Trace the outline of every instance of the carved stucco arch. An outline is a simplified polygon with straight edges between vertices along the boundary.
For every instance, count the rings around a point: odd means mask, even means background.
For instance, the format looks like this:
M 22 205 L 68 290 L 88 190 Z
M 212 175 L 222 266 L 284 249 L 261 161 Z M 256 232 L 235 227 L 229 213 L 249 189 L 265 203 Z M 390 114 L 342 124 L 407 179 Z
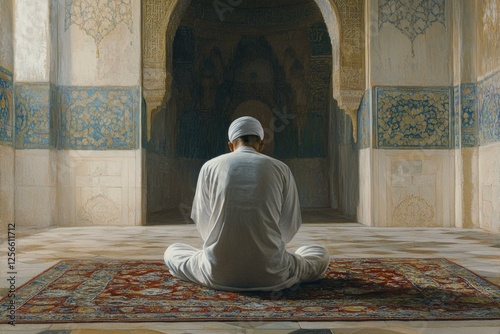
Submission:
M 357 140 L 357 110 L 363 96 L 365 87 L 364 47 L 364 0 L 314 0 L 322 14 L 330 36 L 332 47 L 332 96 L 338 103 L 339 107 L 350 115 L 353 125 L 353 138 Z M 147 127 L 148 139 L 150 138 L 151 122 L 154 113 L 167 103 L 170 97 L 172 78 L 172 54 L 167 46 L 171 46 L 177 29 L 184 14 L 192 0 L 142 0 L 143 24 L 142 38 L 143 70 L 143 94 L 147 108 Z

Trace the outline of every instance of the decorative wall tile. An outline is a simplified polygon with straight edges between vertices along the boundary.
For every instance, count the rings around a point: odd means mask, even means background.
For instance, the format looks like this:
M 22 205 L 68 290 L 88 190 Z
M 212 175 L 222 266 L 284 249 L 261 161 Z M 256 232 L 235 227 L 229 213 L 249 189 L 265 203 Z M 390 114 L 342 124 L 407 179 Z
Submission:
M 420 196 L 411 194 L 405 197 L 402 201 L 398 203 L 394 209 L 393 218 L 400 224 L 404 226 L 411 227 L 416 227 L 427 226 L 430 224 L 432 224 L 435 219 L 435 215 L 433 206 Z
M 361 103 L 358 110 L 358 144 L 360 149 L 369 148 L 370 146 L 370 138 L 371 134 L 370 129 L 370 111 L 369 107 L 370 95 L 370 90 L 367 90 L 364 95 Z
M 479 103 L 479 116 L 480 122 L 479 126 L 480 144 L 483 145 L 496 142 L 500 142 L 500 70 L 479 83 L 478 84 L 478 90 L 477 94 Z
M 13 75 L 11 72 L 0 66 L 0 143 L 13 143 L 14 134 L 13 131 L 14 126 L 13 111 Z
M 51 110 L 50 105 L 50 88 L 48 83 L 17 83 L 15 87 L 15 125 L 16 130 L 15 139 L 16 148 L 33 148 L 44 149 L 51 147 L 50 129 L 51 118 L 50 114 Z
M 462 133 L 461 137 L 462 147 L 473 147 L 478 145 L 478 120 L 477 103 L 476 84 L 472 83 L 465 83 L 460 85 L 461 124 L 461 129 Z
M 336 0 L 331 2 L 335 5 L 338 12 L 334 14 L 332 10 L 332 15 L 338 15 L 340 26 L 342 29 L 340 45 L 340 53 L 342 68 L 350 69 L 354 71 L 359 71 L 360 73 L 364 73 L 363 67 L 364 65 L 364 43 L 359 42 L 363 40 L 364 32 L 364 20 L 365 0 L 354 0 L 344 1 Z M 356 89 L 364 89 L 364 75 L 357 74 L 362 82 L 362 86 L 350 87 Z M 323 2 L 328 2 L 330 1 L 315 1 L 316 3 Z M 351 86 L 346 86 L 342 86 L 347 88 Z
M 104 37 L 114 30 L 119 23 L 125 23 L 131 32 L 133 25 L 131 0 L 66 0 L 65 25 L 66 31 L 72 24 L 76 25 L 88 35 L 93 38 L 97 48 L 97 56 L 99 56 L 99 46 Z
M 444 149 L 451 148 L 450 127 L 450 118 L 452 101 L 450 87 L 417 87 L 413 88 L 407 87 L 376 87 L 375 92 L 376 96 L 375 100 L 377 139 L 378 148 L 413 148 Z
M 118 204 L 114 202 L 109 198 L 103 195 L 98 195 L 91 198 L 84 203 L 81 207 L 78 212 L 78 216 L 81 221 L 86 225 L 102 225 L 119 224 L 120 216 L 120 208 Z
M 60 128 L 59 119 L 59 111 L 58 98 L 59 94 L 58 90 L 58 86 L 54 84 L 50 84 L 50 110 L 51 108 L 50 117 L 50 127 L 49 131 L 50 135 L 50 147 L 58 148 L 58 140 Z
M 60 87 L 59 95 L 60 121 L 60 149 L 87 149 L 91 150 L 124 149 L 133 149 L 138 148 L 139 119 L 140 105 L 140 91 L 138 87 Z
M 379 0 L 378 10 L 379 14 L 379 31 L 386 22 L 396 27 L 399 31 L 409 38 L 412 44 L 411 54 L 414 56 L 413 44 L 416 37 L 425 34 L 425 32 L 433 23 L 440 23 L 445 27 L 445 0 L 421 0 L 417 1 L 411 0 Z

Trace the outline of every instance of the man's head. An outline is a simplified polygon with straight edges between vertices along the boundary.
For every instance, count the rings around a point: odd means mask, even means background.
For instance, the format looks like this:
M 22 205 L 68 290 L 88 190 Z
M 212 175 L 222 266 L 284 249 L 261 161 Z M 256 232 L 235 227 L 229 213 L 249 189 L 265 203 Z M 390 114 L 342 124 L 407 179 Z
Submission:
M 230 150 L 233 151 L 242 146 L 246 146 L 251 147 L 260 152 L 264 149 L 264 131 L 260 122 L 256 119 L 252 117 L 248 116 L 243 116 L 233 121 L 230 126 L 228 132 L 229 141 L 228 145 Z

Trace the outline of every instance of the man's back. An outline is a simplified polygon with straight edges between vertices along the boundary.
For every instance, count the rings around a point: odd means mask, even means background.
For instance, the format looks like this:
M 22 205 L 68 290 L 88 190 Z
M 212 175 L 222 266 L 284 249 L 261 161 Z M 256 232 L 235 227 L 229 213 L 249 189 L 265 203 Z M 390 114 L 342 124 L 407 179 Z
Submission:
M 290 257 L 284 249 L 289 237 L 295 234 L 301 223 L 300 208 L 294 180 L 288 167 L 283 163 L 259 153 L 248 147 L 241 147 L 235 152 L 218 157 L 206 163 L 198 176 L 203 180 L 197 193 L 193 207 L 193 218 L 205 242 L 204 251 L 208 261 L 206 269 L 222 285 L 240 286 L 253 285 L 257 279 L 264 286 L 281 282 L 288 274 Z M 268 268 L 273 268 L 271 273 Z M 208 205 L 210 210 L 206 211 Z M 288 208 L 283 212 L 284 207 Z
M 186 244 L 176 243 L 169 246 L 164 253 L 165 262 L 172 274 L 181 279 L 198 283 L 213 288 L 224 290 L 277 290 L 291 287 L 299 282 L 306 282 L 316 280 L 322 277 L 329 263 L 329 253 L 324 247 L 315 245 L 299 247 L 293 254 L 286 251 L 285 246 L 296 234 L 301 224 L 300 206 L 295 182 L 290 170 L 284 163 L 261 154 L 264 146 L 264 129 L 258 120 L 249 116 L 244 116 L 232 121 L 228 131 L 228 146 L 231 153 L 212 159 L 203 166 L 200 172 L 191 215 L 204 241 L 203 249 L 197 249 Z

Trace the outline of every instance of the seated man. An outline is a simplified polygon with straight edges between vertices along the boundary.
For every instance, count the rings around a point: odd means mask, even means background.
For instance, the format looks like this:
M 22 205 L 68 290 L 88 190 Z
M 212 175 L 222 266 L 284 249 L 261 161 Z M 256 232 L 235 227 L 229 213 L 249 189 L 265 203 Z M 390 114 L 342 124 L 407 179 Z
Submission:
M 215 158 L 205 163 L 200 172 L 191 215 L 204 241 L 203 249 L 199 250 L 184 244 L 174 244 L 168 247 L 164 255 L 165 262 L 171 273 L 182 280 L 191 281 L 215 289 L 234 291 L 265 290 L 279 290 L 290 287 L 300 282 L 307 282 L 321 279 L 329 263 L 329 253 L 323 246 L 303 246 L 294 253 L 287 252 L 285 246 L 296 234 L 302 222 L 298 194 L 293 176 L 289 168 L 284 163 L 260 153 L 263 149 L 264 130 L 257 119 L 246 116 L 235 120 L 229 127 L 229 148 L 231 152 Z

